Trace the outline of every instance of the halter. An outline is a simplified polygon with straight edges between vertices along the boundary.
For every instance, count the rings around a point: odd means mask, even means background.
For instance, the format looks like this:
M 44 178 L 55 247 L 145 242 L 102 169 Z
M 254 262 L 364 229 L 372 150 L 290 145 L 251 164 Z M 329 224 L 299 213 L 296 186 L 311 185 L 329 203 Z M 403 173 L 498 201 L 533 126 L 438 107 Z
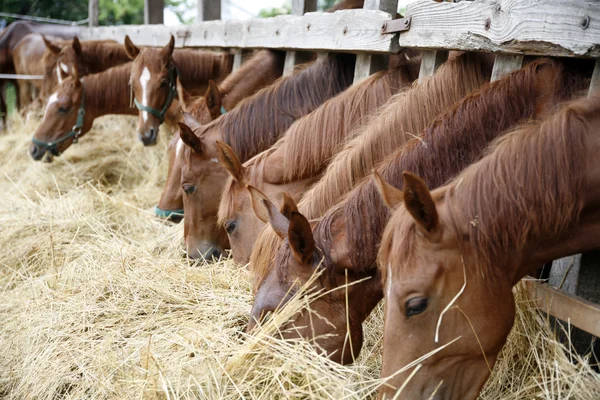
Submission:
M 221 115 L 223 115 L 227 113 L 226 108 L 225 110 L 224 106 L 221 106 L 220 111 Z
M 177 69 L 174 65 L 169 71 L 169 91 L 167 99 L 163 107 L 160 111 L 151 107 L 143 105 L 134 98 L 134 103 L 137 109 L 141 111 L 146 111 L 154 116 L 159 119 L 160 123 L 164 122 L 166 113 L 172 102 L 177 92 L 176 78 L 179 74 Z
M 159 218 L 163 218 L 167 219 L 172 217 L 173 216 L 178 216 L 183 217 L 184 215 L 184 210 L 182 209 L 170 210 L 165 210 L 161 209 L 157 206 L 155 206 L 155 215 L 159 217 Z
M 85 92 L 82 87 L 82 99 L 80 107 L 79 106 L 76 122 L 71 131 L 55 140 L 47 142 L 38 139 L 34 137 L 32 138 L 32 142 L 36 145 L 40 146 L 45 148 L 45 151 L 49 151 L 53 156 L 59 156 L 58 145 L 72 138 L 73 138 L 73 143 L 78 143 L 78 138 L 82 135 L 82 131 L 84 123 L 85 107 Z

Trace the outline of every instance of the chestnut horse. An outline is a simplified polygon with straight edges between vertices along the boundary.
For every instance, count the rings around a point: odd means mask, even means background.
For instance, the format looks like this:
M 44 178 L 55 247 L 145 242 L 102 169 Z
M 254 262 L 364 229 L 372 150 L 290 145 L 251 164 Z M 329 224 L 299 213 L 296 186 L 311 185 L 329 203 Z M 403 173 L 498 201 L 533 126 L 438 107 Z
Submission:
M 318 179 L 330 160 L 341 148 L 351 132 L 361 132 L 360 127 L 371 113 L 383 104 L 394 94 L 405 89 L 417 76 L 409 76 L 410 71 L 415 69 L 404 66 L 396 69 L 375 74 L 359 84 L 355 85 L 324 104 L 311 113 L 297 120 L 274 146 L 251 159 L 242 166 L 234 152 L 225 143 L 219 146 L 221 164 L 227 169 L 231 176 L 225 186 L 219 210 L 219 224 L 223 225 L 228 235 L 234 259 L 237 263 L 247 263 L 255 240 L 261 229 L 268 220 L 268 214 L 254 214 L 253 209 L 259 212 L 264 208 L 256 203 L 263 197 L 277 198 L 283 190 L 296 200 Z M 282 204 L 284 198 L 278 199 L 276 203 Z
M 573 101 L 544 121 L 526 124 L 495 142 L 485 157 L 465 170 L 449 184 L 430 193 L 425 182 L 412 173 L 404 172 L 404 193 L 394 193 L 404 204 L 399 204 L 384 233 L 379 254 L 381 278 L 385 283 L 386 301 L 382 376 L 390 378 L 379 394 L 392 396 L 403 385 L 402 398 L 434 397 L 438 399 L 476 399 L 491 371 L 513 325 L 515 309 L 512 287 L 523 277 L 551 260 L 596 249 L 600 246 L 600 219 L 597 211 L 600 204 L 600 160 L 597 156 L 600 145 L 600 92 L 590 98 Z M 406 381 L 411 372 L 410 363 L 428 353 L 410 380 Z
M 38 125 L 33 137 L 30 153 L 34 160 L 41 160 L 48 152 L 49 160 L 65 151 L 68 147 L 91 129 L 94 119 L 102 115 L 113 114 L 136 115 L 137 109 L 130 107 L 129 98 L 126 94 L 129 88 L 129 77 L 131 70 L 131 62 L 123 65 L 111 68 L 106 71 L 80 79 L 75 68 L 73 76 L 68 76 L 62 69 L 58 70 L 61 81 L 56 90 L 48 99 L 43 118 Z
M 184 233 L 188 255 L 192 258 L 197 258 L 203 255 L 218 256 L 228 244 L 226 234 L 222 227 L 217 226 L 217 216 L 219 201 L 227 176 L 226 170 L 218 163 L 217 140 L 227 143 L 243 162 L 271 146 L 291 125 L 297 119 L 311 112 L 325 101 L 341 92 L 351 84 L 354 71 L 355 56 L 343 54 L 331 54 L 326 57 L 260 91 L 253 96 L 242 101 L 236 108 L 209 124 L 198 128 L 193 132 L 183 125 L 181 132 L 181 148 L 178 147 L 178 155 L 183 161 L 181 172 L 181 184 L 184 191 L 184 207 L 186 218 L 184 218 Z
M 190 94 L 183 87 L 178 78 L 178 92 L 181 108 L 187 112 L 201 124 L 206 124 L 224 113 L 233 109 L 241 100 L 252 95 L 261 89 L 271 84 L 282 75 L 285 56 L 284 52 L 269 50 L 263 50 L 255 53 L 236 70 L 229 75 L 219 86 L 209 81 L 209 87 L 204 97 L 192 99 Z M 161 218 L 166 218 L 174 222 L 179 222 L 183 216 L 183 195 L 181 187 L 181 165 L 183 161 L 181 158 L 176 158 L 176 150 L 179 136 L 175 134 L 169 145 L 169 170 L 166 183 L 155 211 L 156 215 Z M 185 122 L 189 125 L 195 123 L 186 118 Z
M 318 267 L 325 269 L 325 277 L 320 283 L 330 294 L 311 303 L 311 308 L 319 317 L 306 310 L 298 315 L 291 325 L 299 328 L 289 330 L 285 337 L 303 336 L 314 339 L 335 361 L 352 362 L 362 346 L 362 323 L 383 296 L 376 264 L 377 250 L 389 213 L 378 196 L 376 184 L 366 179 L 312 226 L 301 213 L 292 213 L 290 218 L 283 217 L 273 205 L 269 207 L 272 228 L 284 240 L 275 258 L 275 265 L 264 279 L 256 295 L 250 327 L 266 313 L 285 303 L 287 294 L 295 292 L 296 284 L 303 285 Z M 401 185 L 401 172 L 407 169 L 424 173 L 431 184 L 439 186 L 477 159 L 490 141 L 520 121 L 546 113 L 575 87 L 571 79 L 565 79 L 563 67 L 548 60 L 539 60 L 497 82 L 488 83 L 465 98 L 451 110 L 435 119 L 425 130 L 421 137 L 415 138 L 399 149 L 379 167 L 378 171 L 395 185 Z M 346 289 L 334 290 L 345 284 L 350 284 Z
M 113 67 L 119 65 L 129 62 L 130 60 L 123 46 L 113 41 L 80 41 L 76 36 L 72 41 L 64 42 L 54 42 L 44 38 L 46 50 L 42 58 L 42 63 L 44 71 L 44 78 L 40 97 L 44 100 L 54 91 L 59 81 L 59 77 L 57 68 L 61 68 L 64 72 L 70 75 L 75 67 L 80 78 L 81 77 L 101 72 Z
M 42 34 L 31 33 L 22 38 L 12 51 L 12 56 L 14 65 L 15 73 L 22 75 L 44 75 L 43 65 L 38 61 L 43 58 L 46 48 Z M 41 92 L 43 80 L 17 80 L 18 92 L 18 97 L 20 101 L 20 108 L 24 110 L 36 99 Z
M 207 90 L 209 79 L 219 82 L 232 71 L 233 55 L 224 53 L 188 50 L 178 50 L 174 52 L 175 41 L 173 35 L 164 49 L 150 48 L 139 49 L 126 35 L 125 40 L 125 50 L 132 61 L 131 82 L 134 98 L 134 102 L 139 111 L 138 136 L 145 146 L 154 145 L 157 138 L 159 125 L 164 121 L 166 114 L 177 94 L 176 80 L 178 76 L 184 88 L 189 91 L 203 93 Z

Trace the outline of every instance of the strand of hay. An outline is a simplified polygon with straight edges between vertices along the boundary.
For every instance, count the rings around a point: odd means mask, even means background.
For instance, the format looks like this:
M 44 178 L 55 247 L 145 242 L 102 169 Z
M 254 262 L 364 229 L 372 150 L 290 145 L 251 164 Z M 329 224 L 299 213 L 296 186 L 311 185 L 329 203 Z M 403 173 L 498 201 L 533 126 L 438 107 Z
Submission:
M 28 158 L 27 149 L 34 124 L 12 120 L 13 132 L 0 136 L 0 246 L 0 397 L 11 399 L 193 399 L 282 399 L 286 398 L 353 399 L 375 398 L 381 362 L 382 305 L 378 307 L 366 323 L 364 348 L 354 366 L 340 366 L 322 357 L 306 342 L 284 342 L 271 336 L 285 320 L 317 294 L 298 295 L 282 312 L 273 315 L 252 338 L 243 333 L 252 303 L 251 289 L 246 269 L 226 260 L 213 263 L 190 263 L 181 256 L 182 226 L 164 224 L 154 218 L 152 212 L 166 178 L 166 132 L 162 132 L 159 146 L 144 149 L 134 136 L 134 118 L 102 118 L 91 132 L 52 164 L 35 163 Z M 523 291 L 517 290 L 517 323 L 480 399 L 600 399 L 600 377 L 582 360 L 555 340 L 545 317 L 530 308 Z

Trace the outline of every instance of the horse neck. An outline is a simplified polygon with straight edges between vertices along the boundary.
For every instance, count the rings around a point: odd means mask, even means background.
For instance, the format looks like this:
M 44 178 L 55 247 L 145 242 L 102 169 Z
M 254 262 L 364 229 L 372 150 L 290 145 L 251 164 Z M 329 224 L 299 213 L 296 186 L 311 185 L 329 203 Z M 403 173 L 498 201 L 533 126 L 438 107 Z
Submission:
M 85 96 L 85 113 L 86 126 L 91 126 L 91 122 L 96 118 L 101 116 L 110 114 L 133 115 L 137 115 L 137 109 L 130 107 L 130 87 L 129 82 L 131 71 L 131 62 L 120 66 L 114 67 L 104 72 L 87 76 L 82 79 Z
M 600 147 L 600 138 L 595 134 L 600 128 L 600 93 L 593 98 L 577 100 L 566 105 L 558 112 L 540 123 L 526 125 L 502 138 L 486 157 L 466 169 L 447 189 L 440 214 L 448 220 L 456 233 L 469 238 L 466 242 L 458 241 L 463 255 L 477 257 L 475 265 L 483 275 L 498 279 L 508 279 L 514 284 L 544 263 L 554 259 L 597 248 L 597 238 L 600 233 L 600 215 L 597 211 L 600 201 L 600 160 L 596 155 Z
M 81 62 L 83 64 L 90 74 L 102 72 L 110 68 L 130 61 L 123 45 L 115 43 L 104 43 L 100 42 L 87 44 L 83 41 L 82 45 L 83 55 Z
M 227 54 L 202 51 L 184 50 L 176 50 L 172 56 L 173 61 L 177 67 L 180 79 L 185 87 L 192 86 L 190 87 L 205 86 L 210 78 L 219 82 L 224 75 L 230 71 L 231 66 L 229 61 L 233 57 Z
M 223 81 L 219 86 L 224 95 L 223 100 L 223 105 L 226 110 L 231 110 L 243 99 L 254 94 L 258 90 L 273 83 L 282 75 L 285 56 L 284 52 L 268 50 L 262 50 L 254 55 L 248 60 L 238 69 L 227 77 Z

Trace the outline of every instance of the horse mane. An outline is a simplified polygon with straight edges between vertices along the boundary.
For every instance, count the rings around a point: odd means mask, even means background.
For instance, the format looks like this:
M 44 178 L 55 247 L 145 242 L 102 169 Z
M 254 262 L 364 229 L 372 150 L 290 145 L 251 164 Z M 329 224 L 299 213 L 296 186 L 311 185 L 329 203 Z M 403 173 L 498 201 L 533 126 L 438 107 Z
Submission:
M 203 81 L 208 82 L 209 78 L 220 82 L 231 70 L 233 63 L 233 55 L 222 52 L 213 52 L 192 50 L 178 49 L 172 53 L 172 58 L 178 70 L 182 81 Z M 153 49 L 156 51 L 160 51 L 160 49 Z
M 343 150 L 338 153 L 328 167 L 322 179 L 307 192 L 299 204 L 301 212 L 309 219 L 317 218 L 338 202 L 342 195 L 351 190 L 360 179 L 365 176 L 386 156 L 410 139 L 417 136 L 433 118 L 474 90 L 488 81 L 491 74 L 491 64 L 485 54 L 465 53 L 443 64 L 434 75 L 420 83 L 415 83 L 410 90 L 394 95 L 380 111 L 370 117 L 361 135 L 348 142 Z
M 283 62 L 285 57 L 285 53 L 281 51 L 267 49 L 254 52 L 239 68 L 227 76 L 219 86 L 219 88 L 225 96 L 235 88 L 239 90 L 239 86 L 244 86 L 249 76 L 256 75 L 263 75 L 268 70 L 272 69 L 272 65 L 278 61 L 281 66 L 281 71 L 283 68 Z M 247 93 L 247 91 L 241 90 L 242 92 Z
M 351 132 L 361 125 L 365 118 L 394 94 L 409 84 L 412 80 L 408 75 L 408 68 L 404 66 L 396 69 L 377 73 L 357 85 L 351 87 L 335 97 L 327 101 L 315 110 L 295 121 L 281 138 L 270 148 L 258 154 L 244 164 L 246 179 L 245 183 L 260 187 L 262 182 L 280 184 L 316 177 L 325 167 L 332 156 L 337 152 Z M 234 211 L 234 197 L 232 192 L 236 185 L 236 181 L 229 177 L 221 198 L 221 205 L 219 209 L 219 221 L 225 222 Z M 269 160 L 271 156 L 283 152 L 283 164 L 274 166 Z
M 555 114 L 540 122 L 530 122 L 497 140 L 483 159 L 469 167 L 447 186 L 441 190 L 451 210 L 451 223 L 457 232 L 463 231 L 465 226 L 469 227 L 468 240 L 459 245 L 476 249 L 477 267 L 491 272 L 492 262 L 502 260 L 502 255 L 515 255 L 535 248 L 550 235 L 553 241 L 573 224 L 577 223 L 584 204 L 587 136 L 590 128 L 588 120 L 600 114 L 600 96 L 597 92 L 594 97 L 579 99 L 567 104 Z
M 112 41 L 107 41 L 100 40 L 96 41 L 81 41 L 82 57 L 78 59 L 79 63 L 76 67 L 79 67 L 78 72 L 81 76 L 100 72 L 117 65 L 129 62 L 130 60 L 123 45 Z M 72 46 L 64 46 L 61 51 L 58 60 L 62 57 L 69 56 L 76 58 L 75 53 Z
M 331 7 L 324 11 L 327 12 L 334 12 L 340 10 L 352 9 L 356 9 L 363 8 L 364 4 L 364 0 L 340 0 L 335 4 Z
M 477 161 L 492 140 L 520 122 L 534 117 L 548 108 L 552 108 L 561 100 L 565 81 L 565 70 L 562 64 L 548 59 L 540 59 L 498 81 L 486 84 L 470 94 L 445 113 L 439 116 L 428 125 L 421 137 L 413 139 L 397 150 L 379 166 L 378 171 L 389 183 L 398 188 L 403 189 L 403 172 L 408 170 L 422 177 L 431 189 L 439 187 L 458 174 L 471 163 Z M 384 204 L 372 179 L 366 179 L 345 197 L 345 199 L 325 215 L 315 229 L 315 238 L 320 237 L 326 244 L 331 237 L 331 227 L 340 218 L 344 218 L 345 234 L 349 248 L 360 248 L 361 252 L 352 252 L 350 256 L 351 264 L 360 269 L 369 269 L 376 260 L 378 246 L 391 212 Z M 581 87 L 582 79 L 580 85 L 571 88 L 571 93 Z M 549 107 L 539 108 L 539 100 Z
M 201 128 L 196 134 L 201 137 L 205 132 L 214 127 L 218 127 L 222 129 L 224 141 L 229 144 L 242 162 L 247 160 L 272 145 L 278 137 L 286 131 L 296 119 L 311 112 L 325 101 L 346 89 L 352 82 L 354 69 L 355 55 L 341 54 L 330 54 L 326 59 L 317 61 L 287 77 L 281 78 L 273 84 L 262 89 L 253 96 L 242 101 L 236 108 Z
M 85 89 L 85 107 L 88 108 L 100 110 L 105 114 L 110 113 L 104 111 L 115 109 L 125 99 L 129 100 L 130 87 L 129 83 L 131 74 L 132 62 L 128 62 L 108 69 L 102 72 L 96 74 L 92 74 L 82 78 L 82 83 Z

